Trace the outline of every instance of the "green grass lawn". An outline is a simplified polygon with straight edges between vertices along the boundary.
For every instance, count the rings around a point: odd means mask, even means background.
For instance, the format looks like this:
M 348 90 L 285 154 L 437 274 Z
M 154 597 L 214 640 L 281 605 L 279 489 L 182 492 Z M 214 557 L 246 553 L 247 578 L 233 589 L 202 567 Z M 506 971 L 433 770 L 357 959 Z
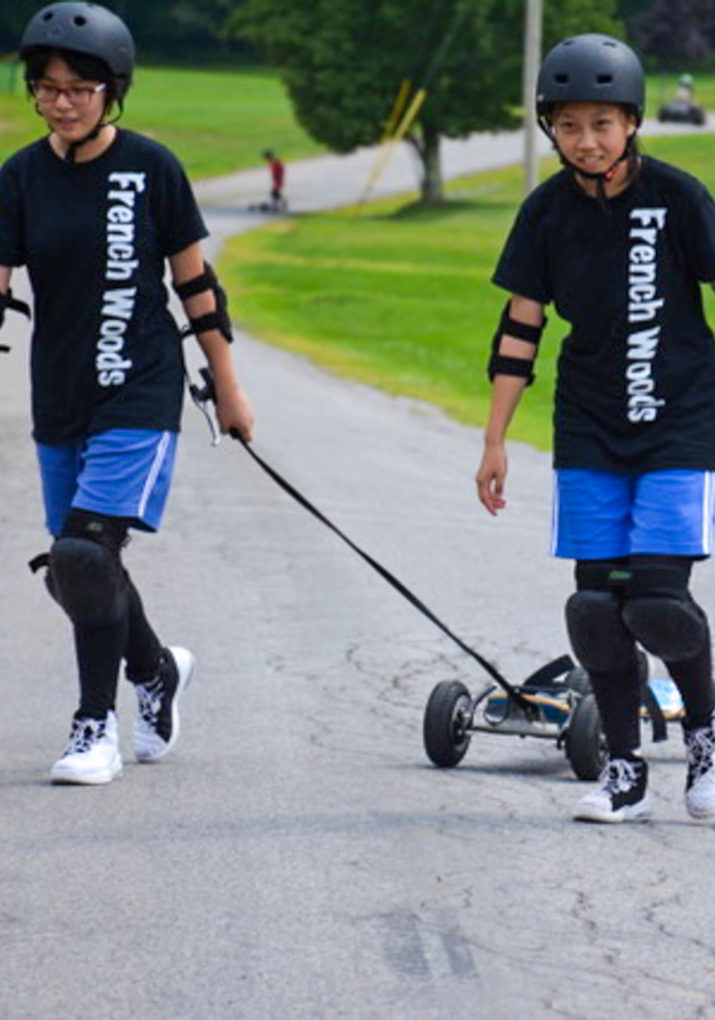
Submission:
M 296 123 L 290 102 L 278 75 L 268 69 L 218 70 L 195 70 L 140 67 L 127 100 L 125 112 L 120 123 L 162 141 L 179 156 L 193 179 L 223 174 L 261 164 L 260 151 L 267 147 L 275 148 L 286 160 L 324 152 Z M 22 145 L 29 143 L 43 133 L 43 124 L 25 95 L 23 84 L 18 77 L 15 94 L 0 91 L 0 163 Z
M 276 222 L 230 241 L 221 256 L 221 274 L 231 294 L 234 319 L 255 336 L 307 356 L 327 369 L 380 387 L 388 392 L 428 400 L 462 422 L 484 425 L 490 388 L 484 372 L 493 333 L 506 295 L 488 282 L 521 197 L 522 175 L 519 167 L 462 178 L 449 186 L 454 199 L 438 209 L 425 209 L 402 198 L 374 203 L 359 212 L 351 209 Z M 520 406 L 509 435 L 548 449 L 551 437 L 551 401 L 557 352 L 566 328 L 553 311 L 541 347 L 536 380 Z M 698 136 L 649 139 L 646 148 L 651 153 L 694 172 L 715 192 L 714 138 Z M 543 176 L 555 169 L 554 159 L 543 162 Z M 709 308 L 715 312 L 715 300 L 708 296 Z

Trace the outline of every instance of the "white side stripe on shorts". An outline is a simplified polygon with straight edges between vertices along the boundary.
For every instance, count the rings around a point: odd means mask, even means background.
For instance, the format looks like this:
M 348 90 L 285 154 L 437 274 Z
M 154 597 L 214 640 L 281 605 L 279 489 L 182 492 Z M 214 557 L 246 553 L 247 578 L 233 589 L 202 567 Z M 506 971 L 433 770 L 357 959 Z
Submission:
M 141 495 L 137 515 L 141 519 L 144 515 L 148 501 L 160 472 L 171 440 L 171 432 L 164 431 L 157 447 L 155 455 Z
M 559 493 L 556 470 L 552 471 L 552 506 L 551 529 L 550 554 L 555 557 L 558 544 L 558 531 L 559 509 Z
M 712 541 L 713 515 L 715 508 L 715 495 L 714 472 L 704 472 L 703 501 L 702 528 L 702 538 L 703 554 L 710 555 L 712 551 Z

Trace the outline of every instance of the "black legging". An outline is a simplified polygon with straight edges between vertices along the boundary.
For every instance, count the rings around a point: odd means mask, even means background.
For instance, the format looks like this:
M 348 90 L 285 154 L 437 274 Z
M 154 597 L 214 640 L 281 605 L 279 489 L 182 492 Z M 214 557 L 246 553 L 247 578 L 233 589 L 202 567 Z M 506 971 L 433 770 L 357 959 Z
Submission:
M 122 518 L 114 518 L 73 508 L 68 515 L 63 528 L 62 535 L 86 538 L 99 542 L 112 553 L 120 567 L 125 586 L 123 594 L 124 608 L 117 619 L 100 626 L 74 621 L 73 626 L 80 687 L 80 702 L 77 715 L 103 719 L 107 712 L 115 708 L 118 677 L 122 659 L 126 660 L 127 678 L 137 684 L 155 675 L 163 657 L 163 647 L 145 615 L 141 598 L 128 573 L 121 565 L 121 551 L 127 540 L 128 522 Z M 99 531 L 91 526 L 101 523 Z
M 140 595 L 125 570 L 128 587 L 127 612 L 113 624 L 97 627 L 74 623 L 74 633 L 80 685 L 80 704 L 77 715 L 102 718 L 115 707 L 118 675 L 122 659 L 126 660 L 127 678 L 136 683 L 151 678 L 156 672 L 162 660 L 163 647 L 145 615 Z
M 610 752 L 613 757 L 624 757 L 640 747 L 640 728 L 639 719 L 641 696 L 637 649 L 634 639 L 632 658 L 614 671 L 588 671 Z M 713 686 L 711 642 L 708 630 L 707 637 L 696 656 L 685 660 L 665 662 L 666 668 L 678 688 L 684 703 L 686 716 L 685 725 L 692 729 L 710 724 L 715 708 L 715 690 Z M 686 590 L 693 562 L 692 558 L 644 554 L 625 557 L 616 561 L 578 561 L 576 565 L 577 584 L 582 587 L 579 577 L 580 570 L 612 563 L 627 568 L 648 563 L 674 567 L 682 572 L 684 590 Z

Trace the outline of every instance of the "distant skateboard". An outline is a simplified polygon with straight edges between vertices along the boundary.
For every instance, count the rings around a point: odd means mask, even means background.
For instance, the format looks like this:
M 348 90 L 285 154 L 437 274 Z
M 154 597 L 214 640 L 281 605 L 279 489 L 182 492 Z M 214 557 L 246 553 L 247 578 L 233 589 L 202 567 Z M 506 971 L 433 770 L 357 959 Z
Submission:
M 280 214 L 288 211 L 288 204 L 286 199 L 282 197 L 280 200 L 262 201 L 264 202 L 250 204 L 247 210 L 256 212 Z

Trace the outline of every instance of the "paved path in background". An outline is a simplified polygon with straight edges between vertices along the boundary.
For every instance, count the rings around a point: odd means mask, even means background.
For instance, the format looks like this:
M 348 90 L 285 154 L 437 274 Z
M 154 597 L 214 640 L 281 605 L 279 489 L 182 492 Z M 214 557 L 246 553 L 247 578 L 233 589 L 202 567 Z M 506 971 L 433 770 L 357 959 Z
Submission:
M 486 680 L 477 668 L 329 533 L 283 495 L 232 441 L 211 450 L 200 416 L 189 409 L 167 524 L 157 537 L 136 536 L 125 557 L 167 642 L 185 642 L 198 656 L 197 678 L 185 697 L 182 741 L 164 764 L 138 767 L 128 758 L 122 780 L 100 789 L 51 788 L 45 771 L 62 746 L 74 699 L 73 659 L 66 622 L 24 564 L 45 545 L 28 425 L 24 324 L 13 321 L 3 334 L 15 347 L 0 363 L 1 563 L 3 710 L 0 720 L 0 1017 L 180 1020 L 184 1018 L 419 1020 L 450 1018 L 696 1018 L 715 1014 L 715 926 L 710 901 L 714 827 L 690 822 L 681 803 L 685 768 L 676 731 L 666 744 L 645 744 L 651 764 L 657 820 L 645 826 L 588 827 L 569 821 L 571 804 L 582 791 L 554 743 L 478 733 L 462 767 L 447 773 L 428 766 L 421 746 L 422 712 L 433 683 L 454 677 L 478 691 Z M 561 608 L 571 586 L 570 565 L 548 558 L 550 458 L 522 444 L 512 444 L 509 510 L 494 522 L 476 505 L 472 481 L 481 435 L 425 406 L 326 375 L 299 359 L 238 334 L 235 359 L 259 413 L 255 446 L 514 681 L 566 647 Z M 291 206 L 308 209 L 322 193 L 326 201 L 352 200 L 365 177 L 356 157 L 354 180 L 343 163 L 314 161 L 290 169 Z M 263 176 L 241 175 L 235 183 L 199 187 L 216 246 L 227 233 L 257 224 L 241 207 L 262 194 Z M 697 595 L 715 607 L 715 577 L 709 564 L 697 571 Z M 125 747 L 134 710 L 131 691 L 123 683 L 118 708 Z M 393 187 L 412 186 L 407 166 Z
M 328 155 L 292 162 L 287 169 L 287 193 L 292 211 L 307 212 L 359 202 L 365 187 L 381 158 L 374 148 L 366 147 L 347 155 Z M 522 131 L 475 134 L 465 139 L 443 139 L 441 148 L 443 176 L 447 180 L 477 171 L 514 165 L 523 159 L 524 139 Z M 262 200 L 267 192 L 268 177 L 265 168 L 258 168 L 200 182 L 195 189 L 202 202 L 210 206 L 228 206 L 232 209 L 243 209 Z M 420 168 L 410 144 L 402 143 L 393 147 L 391 154 L 371 193 L 375 197 L 402 193 L 419 188 Z M 661 124 L 654 120 L 647 120 L 640 131 L 643 136 L 694 134 L 715 130 L 715 114 L 709 114 L 706 128 L 675 124 Z M 552 151 L 549 140 L 539 131 L 536 150 L 544 157 Z

